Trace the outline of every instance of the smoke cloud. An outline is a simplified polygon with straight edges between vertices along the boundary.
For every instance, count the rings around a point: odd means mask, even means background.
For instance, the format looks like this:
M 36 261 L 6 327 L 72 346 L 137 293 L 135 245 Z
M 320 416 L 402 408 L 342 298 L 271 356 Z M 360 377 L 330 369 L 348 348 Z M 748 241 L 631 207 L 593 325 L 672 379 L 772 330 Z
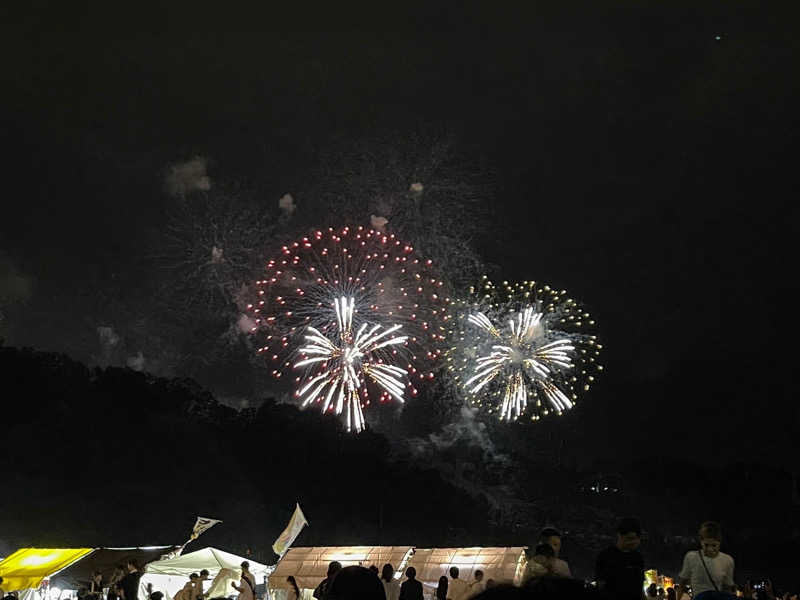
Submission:
M 248 316 L 249 315 L 241 314 L 237 322 L 237 325 L 240 332 L 246 334 L 252 333 L 256 325 L 255 320 Z
M 12 261 L 0 250 L 0 303 L 9 303 L 19 301 L 24 301 L 30 298 L 32 287 L 30 279 L 21 274 Z
M 211 182 L 210 177 L 206 174 L 208 161 L 205 157 L 196 157 L 187 161 L 170 166 L 165 177 L 165 187 L 168 193 L 174 197 L 183 197 L 195 191 L 207 191 L 211 189 Z
M 120 342 L 120 338 L 111 326 L 99 326 L 97 329 L 99 340 L 102 347 L 107 348 L 116 346 Z
M 285 217 L 290 217 L 294 213 L 296 209 L 296 205 L 292 196 L 287 193 L 279 199 L 279 207 Z
M 145 364 L 146 360 L 141 351 L 139 351 L 137 355 L 128 357 L 126 362 L 127 366 L 133 370 L 141 372 L 145 370 Z
M 462 406 L 456 419 L 442 428 L 440 432 L 431 434 L 426 438 L 415 438 L 408 441 L 408 447 L 411 453 L 418 458 L 427 455 L 448 450 L 458 445 L 471 446 L 481 450 L 486 461 L 507 462 L 507 457 L 497 449 L 492 441 L 485 425 L 476 418 L 477 410 Z

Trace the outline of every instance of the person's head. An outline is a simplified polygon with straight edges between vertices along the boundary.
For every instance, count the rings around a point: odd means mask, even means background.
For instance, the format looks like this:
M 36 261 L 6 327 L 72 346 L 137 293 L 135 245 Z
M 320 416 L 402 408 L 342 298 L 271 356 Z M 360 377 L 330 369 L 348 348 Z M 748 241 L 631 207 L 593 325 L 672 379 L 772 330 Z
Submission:
M 665 594 L 665 592 L 663 588 L 659 587 L 657 591 L 657 596 L 660 598 L 664 598 Z
M 484 574 L 482 570 L 476 570 L 474 573 L 474 577 L 476 582 L 479 582 L 483 580 Z
M 672 587 L 668 587 L 666 590 L 666 596 L 668 600 L 676 600 L 677 596 L 675 589 Z
M 716 557 L 720 553 L 721 539 L 721 528 L 719 524 L 711 521 L 707 521 L 702 524 L 699 530 L 700 545 L 704 555 L 710 558 Z
M 249 562 L 247 561 L 243 561 L 240 566 L 243 572 L 249 572 Z
M 617 540 L 616 545 L 618 549 L 624 552 L 630 552 L 635 550 L 640 546 L 641 540 L 641 525 L 637 518 L 627 517 L 620 520 L 617 530 Z
M 657 588 L 656 584 L 652 583 L 648 586 L 647 591 L 647 597 L 650 598 L 655 598 L 657 595 Z
M 92 578 L 95 582 L 98 582 L 102 580 L 102 572 L 96 569 L 93 573 Z
M 408 567 L 405 572 L 406 577 L 411 580 L 414 580 L 416 577 L 416 569 L 413 567 Z
M 368 568 L 369 571 L 375 575 L 378 576 L 379 571 L 377 566 L 373 564 Z
M 381 574 L 381 579 L 387 582 L 391 582 L 393 578 L 394 574 L 394 567 L 388 563 L 383 566 Z
M 163 600 L 164 596 L 162 592 L 158 591 L 154 592 L 149 595 L 149 600 Z
M 459 570 L 456 566 L 451 566 L 449 570 L 449 573 L 452 579 L 457 579 L 459 576 Z
M 552 546 L 557 558 L 559 556 L 561 545 L 561 532 L 553 527 L 545 527 L 541 532 L 539 542 L 542 543 L 546 543 Z
M 189 578 L 191 582 L 195 582 L 199 579 L 199 575 L 196 573 L 191 573 L 189 577 Z
M 327 571 L 327 577 L 329 578 L 333 576 L 342 569 L 341 563 L 337 561 L 333 561 L 329 563 Z
M 332 600 L 385 600 L 384 587 L 376 576 L 369 569 L 359 566 L 350 566 L 341 569 L 336 573 L 329 586 L 327 599 Z
M 208 570 L 206 569 L 204 569 L 200 571 L 199 575 L 201 579 L 205 580 L 209 579 L 210 575 Z
M 138 562 L 134 559 L 129 559 L 126 564 L 127 569 L 131 572 L 138 571 L 139 569 Z
M 532 560 L 548 569 L 552 569 L 555 558 L 555 552 L 551 545 L 547 543 L 543 543 L 536 546 L 534 550 L 534 555 Z

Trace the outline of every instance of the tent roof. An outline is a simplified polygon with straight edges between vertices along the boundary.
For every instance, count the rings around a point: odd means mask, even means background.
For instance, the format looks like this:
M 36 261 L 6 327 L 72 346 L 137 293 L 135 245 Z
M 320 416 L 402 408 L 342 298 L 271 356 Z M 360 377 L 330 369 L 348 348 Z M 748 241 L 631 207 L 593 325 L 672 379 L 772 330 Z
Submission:
M 409 567 L 413 566 L 417 572 L 417 579 L 427 584 L 435 586 L 442 575 L 447 575 L 450 567 L 455 565 L 459 570 L 459 578 L 470 582 L 474 580 L 474 570 L 483 570 L 484 580 L 493 579 L 497 582 L 510 582 L 519 583 L 524 571 L 526 559 L 523 547 L 474 547 L 471 548 L 417 549 L 408 562 Z
M 328 565 L 331 561 L 339 561 L 344 567 L 354 565 L 369 566 L 375 564 L 380 570 L 384 564 L 389 563 L 397 570 L 404 564 L 413 548 L 409 546 L 342 546 L 338 547 L 291 547 L 277 564 L 269 579 L 269 589 L 285 589 L 288 585 L 285 578 L 293 574 L 300 589 L 313 589 L 326 577 Z
M 239 570 L 242 561 L 248 561 L 250 565 L 250 571 L 257 576 L 264 576 L 269 574 L 270 568 L 266 565 L 254 561 L 250 559 L 232 554 L 215 548 L 209 547 L 173 558 L 152 562 L 146 566 L 145 573 L 184 576 L 205 569 L 212 571 L 217 571 L 223 568 Z
M 3 589 L 8 590 L 20 590 L 38 587 L 42 580 L 55 574 L 92 552 L 92 548 L 21 548 L 0 563 L 0 575 L 4 578 Z
M 51 585 L 64 589 L 78 589 L 89 582 L 93 573 L 98 570 L 102 573 L 104 582 L 109 582 L 117 565 L 124 564 L 129 560 L 133 559 L 142 567 L 147 564 L 174 550 L 177 546 L 152 546 L 150 547 L 112 548 L 99 548 L 70 565 L 51 578 Z

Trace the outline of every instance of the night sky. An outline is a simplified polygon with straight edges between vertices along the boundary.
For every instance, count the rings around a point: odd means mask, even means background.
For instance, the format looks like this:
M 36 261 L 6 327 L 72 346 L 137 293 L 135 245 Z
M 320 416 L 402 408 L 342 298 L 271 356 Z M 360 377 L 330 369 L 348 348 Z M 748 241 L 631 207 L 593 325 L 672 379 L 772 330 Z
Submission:
M 605 347 L 606 376 L 562 427 L 579 459 L 657 454 L 724 463 L 744 461 L 793 465 L 800 422 L 794 386 L 797 222 L 795 159 L 797 120 L 796 38 L 779 25 L 796 21 L 797 14 L 771 14 L 763 5 L 638 7 L 613 4 L 599 11 L 576 6 L 522 15 L 514 24 L 468 10 L 453 16 L 430 8 L 410 22 L 337 32 L 291 32 L 293 21 L 280 30 L 221 34 L 185 21 L 177 10 L 163 16 L 169 32 L 123 24 L 95 8 L 67 15 L 51 10 L 10 15 L 0 39 L 0 123 L 4 148 L 4 189 L 0 222 L 0 296 L 6 304 L 5 344 L 62 352 L 88 362 L 107 298 L 141 294 L 154 274 L 149 265 L 169 200 L 162 184 L 169 166 L 200 156 L 206 158 L 211 182 L 275 206 L 282 194 L 293 193 L 302 214 L 306 185 L 326 149 L 348 139 L 392 138 L 395 133 L 446 129 L 457 137 L 459 154 L 488 166 L 487 213 L 475 246 L 498 279 L 541 279 L 567 289 L 593 309 Z

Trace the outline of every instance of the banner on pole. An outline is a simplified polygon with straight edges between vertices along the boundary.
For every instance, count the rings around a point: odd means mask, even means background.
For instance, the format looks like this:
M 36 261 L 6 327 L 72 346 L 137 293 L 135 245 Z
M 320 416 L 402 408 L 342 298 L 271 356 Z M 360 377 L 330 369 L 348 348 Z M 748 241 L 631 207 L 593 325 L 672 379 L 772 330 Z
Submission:
M 223 521 L 214 519 L 202 517 L 197 517 L 197 519 L 190 537 L 190 540 L 195 540 L 203 533 L 215 525 Z
M 199 537 L 203 533 L 218 523 L 223 522 L 220 520 L 203 517 L 197 517 L 196 521 L 189 539 L 181 546 L 172 552 L 166 554 L 161 557 L 162 560 L 175 558 L 181 555 L 186 545 Z
M 282 557 L 298 536 L 303 527 L 307 526 L 308 522 L 305 517 L 298 503 L 297 502 L 295 510 L 287 526 L 274 543 L 272 547 L 274 552 Z

